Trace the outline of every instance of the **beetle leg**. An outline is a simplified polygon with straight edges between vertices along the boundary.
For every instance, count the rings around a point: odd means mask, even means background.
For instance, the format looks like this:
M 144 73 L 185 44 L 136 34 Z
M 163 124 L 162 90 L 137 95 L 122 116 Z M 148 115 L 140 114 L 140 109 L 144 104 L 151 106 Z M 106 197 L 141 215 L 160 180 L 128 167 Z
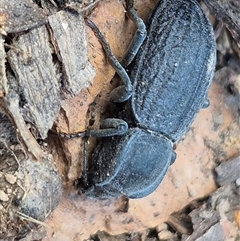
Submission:
M 137 31 L 136 31 L 132 41 L 131 42 L 123 59 L 121 62 L 122 66 L 125 67 L 129 65 L 132 61 L 136 55 L 142 44 L 147 35 L 146 27 L 143 21 L 138 15 L 136 11 L 134 10 L 133 5 L 133 0 L 126 0 L 126 5 L 127 16 L 135 23 L 137 27 Z
M 103 121 L 101 125 L 101 129 L 97 130 L 88 130 L 85 132 L 85 136 L 100 137 L 109 137 L 117 135 L 122 135 L 126 133 L 128 129 L 128 125 L 124 120 L 113 118 L 108 118 Z
M 109 137 L 117 135 L 123 135 L 127 132 L 128 128 L 128 124 L 123 120 L 122 119 L 110 118 L 106 118 L 101 124 L 101 129 L 95 130 L 87 130 L 83 132 L 79 132 L 72 134 L 62 133 L 56 132 L 52 130 L 49 130 L 49 134 L 62 137 L 62 138 L 66 139 L 70 139 L 82 137 L 82 138 L 91 137 Z
M 49 130 L 49 134 L 53 135 L 54 136 L 59 136 L 65 139 L 71 139 L 76 138 L 83 137 L 85 136 L 85 132 L 79 132 L 71 134 L 66 133 L 62 133 L 51 130 Z
M 176 152 L 174 151 L 172 151 L 171 157 L 171 161 L 170 165 L 172 165 L 175 161 L 177 157 Z
M 113 95 L 111 92 L 111 99 L 115 102 L 123 102 L 127 100 L 131 97 L 133 90 L 132 84 L 128 75 L 126 71 L 117 59 L 113 54 L 110 47 L 106 41 L 104 37 L 97 27 L 91 20 L 86 18 L 85 20 L 88 26 L 92 29 L 102 45 L 105 51 L 109 61 L 123 82 L 125 84 L 116 88 L 120 91 L 114 91 Z

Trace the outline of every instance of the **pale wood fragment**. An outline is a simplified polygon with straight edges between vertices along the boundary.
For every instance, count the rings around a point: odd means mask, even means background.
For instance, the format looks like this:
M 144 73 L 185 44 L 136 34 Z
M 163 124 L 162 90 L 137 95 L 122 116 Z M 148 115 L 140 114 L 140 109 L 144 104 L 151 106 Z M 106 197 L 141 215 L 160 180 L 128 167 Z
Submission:
M 194 209 L 189 215 L 191 216 L 193 224 L 193 233 L 189 236 L 183 235 L 182 240 L 183 241 L 194 241 L 198 240 L 204 241 L 201 239 L 198 238 L 200 238 L 209 230 L 215 225 L 219 223 L 220 219 L 220 215 L 218 211 L 210 210 L 207 216 L 205 211 L 200 209 Z M 221 239 L 215 239 L 220 241 L 224 241 Z M 222 231 L 221 227 L 220 228 Z
M 68 12 L 64 11 L 60 11 L 54 15 L 49 16 L 49 24 L 51 28 L 52 32 L 52 40 L 54 47 L 58 57 L 62 64 L 64 75 L 65 73 L 66 83 L 65 88 L 74 95 L 77 95 L 81 89 L 85 88 L 92 84 L 93 78 L 95 75 L 95 71 L 88 59 L 87 44 L 87 40 L 85 30 L 85 26 L 83 16 L 78 14 L 72 14 Z
M 48 130 L 52 127 L 60 108 L 60 89 L 57 77 L 56 76 L 56 70 L 52 60 L 52 51 L 49 44 L 49 36 L 46 27 L 44 26 L 35 29 L 25 34 L 21 35 L 15 43 L 15 48 L 9 49 L 7 56 L 9 62 L 18 82 L 19 87 L 23 92 L 31 117 L 39 131 L 42 138 L 46 138 Z
M 5 58 L 6 56 L 4 48 L 4 39 L 2 35 L 0 33 L 0 98 L 4 96 L 8 93 L 8 87 L 6 75 L 5 64 Z
M 174 216 L 172 215 L 170 215 L 167 222 L 170 226 L 174 228 L 178 233 L 183 234 L 190 234 L 191 230 L 187 227 L 186 226 L 183 222 Z
M 3 98 L 4 99 L 0 102 L 0 106 L 2 110 L 3 109 L 5 113 L 14 125 L 18 134 L 18 136 L 21 140 L 21 143 L 26 153 L 27 153 L 37 160 L 43 160 L 41 159 L 45 157 L 45 155 L 43 151 L 40 147 L 35 139 L 30 132 L 25 123 L 19 108 L 19 100 L 18 96 L 15 92 L 11 92 L 10 94 Z
M 229 184 L 234 181 L 240 178 L 240 156 L 238 156 L 226 162 L 221 163 L 218 167 L 215 168 L 216 176 L 216 180 L 219 185 L 222 186 Z
M 240 1 L 238 0 L 227 0 L 229 1 L 221 0 L 204 0 L 204 2 L 211 11 L 215 16 L 218 19 L 224 23 L 230 31 L 235 40 L 240 44 L 240 17 L 239 19 L 240 11 Z

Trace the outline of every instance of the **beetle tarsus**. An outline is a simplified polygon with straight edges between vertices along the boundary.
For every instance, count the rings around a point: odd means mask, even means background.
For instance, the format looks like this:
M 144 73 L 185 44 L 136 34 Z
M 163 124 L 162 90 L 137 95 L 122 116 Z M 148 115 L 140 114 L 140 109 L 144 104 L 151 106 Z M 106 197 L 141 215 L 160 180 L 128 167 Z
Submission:
M 97 137 L 106 137 L 117 136 L 122 135 L 126 133 L 128 129 L 128 124 L 124 121 L 120 119 L 112 118 L 108 118 L 103 121 L 101 125 L 101 129 L 95 130 L 87 130 L 86 132 L 86 136 Z
M 204 101 L 202 108 L 206 108 L 209 107 L 210 103 L 209 99 L 207 97 Z

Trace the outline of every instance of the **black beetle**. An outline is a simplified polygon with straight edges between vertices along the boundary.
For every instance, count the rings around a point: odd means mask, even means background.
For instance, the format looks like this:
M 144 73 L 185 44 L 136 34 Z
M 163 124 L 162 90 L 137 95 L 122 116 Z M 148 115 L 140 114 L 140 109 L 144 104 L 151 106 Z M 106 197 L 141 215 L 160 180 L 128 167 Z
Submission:
M 140 28 L 137 32 L 128 52 L 122 63 L 126 66 L 134 59 L 128 68 L 130 72 L 130 80 L 119 63 L 112 54 L 105 40 L 95 25 L 89 19 L 87 22 L 97 35 L 101 42 L 110 60 L 125 84 L 119 87 L 111 94 L 116 102 L 123 102 L 129 99 L 123 112 L 119 115 L 122 119 L 107 119 L 99 130 L 86 131 L 83 135 L 103 137 L 100 144 L 95 150 L 93 156 L 93 171 L 90 179 L 92 186 L 86 190 L 86 195 L 103 198 L 114 196 L 126 195 L 130 198 L 140 198 L 148 195 L 156 189 L 164 177 L 169 167 L 175 159 L 175 153 L 172 145 L 177 141 L 187 132 L 197 113 L 206 105 L 207 94 L 214 72 L 216 57 L 214 34 L 211 25 L 196 0 L 163 0 L 158 3 L 147 24 L 147 35 L 145 31 L 145 26 L 132 7 L 133 2 L 128 0 L 127 14 Z M 82 132 L 73 136 L 82 136 Z

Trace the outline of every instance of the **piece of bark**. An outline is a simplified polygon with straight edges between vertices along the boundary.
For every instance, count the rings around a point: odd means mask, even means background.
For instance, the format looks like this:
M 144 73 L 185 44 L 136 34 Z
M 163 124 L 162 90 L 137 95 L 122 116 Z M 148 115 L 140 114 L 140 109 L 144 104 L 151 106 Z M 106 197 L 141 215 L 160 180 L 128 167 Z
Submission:
M 179 233 L 182 234 L 189 234 L 191 233 L 191 229 L 188 228 L 190 227 L 188 227 L 180 220 L 172 215 L 170 215 L 167 221 L 168 224 Z
M 216 178 L 217 183 L 221 186 L 223 186 L 231 183 L 232 182 L 233 182 L 239 178 L 240 178 L 240 156 L 238 156 L 234 158 L 233 159 L 226 162 L 221 163 L 219 166 L 215 168 Z
M 189 236 L 183 235 L 182 240 L 183 241 L 192 241 L 201 240 L 203 240 L 198 238 L 200 238 L 213 226 L 219 223 L 220 219 L 220 216 L 218 212 L 213 210 L 208 210 L 210 211 L 205 210 L 201 210 L 201 208 L 200 208 L 192 211 L 189 215 L 191 216 L 193 225 L 193 233 Z M 211 236 L 213 241 L 213 238 L 215 238 L 215 236 Z
M 22 162 L 19 168 L 18 175 L 18 180 L 22 181 L 21 185 L 24 189 L 25 193 L 21 200 L 20 212 L 37 220 L 44 221 L 58 205 L 62 196 L 62 182 L 61 177 L 58 172 L 54 163 L 51 155 L 49 155 L 41 162 L 37 162 L 30 159 L 27 159 Z
M 80 90 L 89 86 L 92 82 L 95 75 L 95 71 L 88 59 L 87 44 L 87 40 L 85 30 L 85 26 L 83 16 L 78 14 L 73 14 L 66 11 L 61 11 L 53 15 L 49 16 L 49 24 L 51 28 L 52 32 L 52 41 L 56 52 L 58 57 L 62 64 L 64 74 L 67 82 L 65 88 L 74 95 L 79 94 Z
M 10 66 L 14 73 L 16 80 L 12 81 L 11 78 L 2 81 L 0 87 L 3 96 L 8 83 L 11 86 L 20 95 L 24 97 L 25 103 L 23 103 L 27 110 L 27 117 L 39 133 L 41 138 L 46 139 L 48 131 L 52 126 L 59 112 L 61 103 L 60 90 L 61 85 L 65 85 L 64 78 L 68 85 L 64 87 L 75 96 L 84 88 L 91 84 L 95 73 L 94 69 L 88 60 L 87 45 L 83 18 L 81 15 L 68 12 L 61 11 L 49 17 L 49 23 L 51 27 L 51 39 L 46 26 L 39 27 L 32 30 L 15 38 L 7 54 L 7 59 Z M 54 51 L 50 41 L 52 40 L 57 55 L 60 61 L 54 62 Z M 2 75 L 6 77 L 4 70 L 5 63 L 3 61 L 2 66 Z M 4 61 L 4 47 L 2 53 Z M 17 119 L 12 121 L 16 123 Z
M 200 237 L 193 241 L 210 241 L 214 240 L 219 241 L 224 241 L 225 239 L 225 235 L 222 227 L 220 223 L 218 223 L 214 225 L 208 230 Z
M 224 230 L 226 236 L 226 240 L 229 240 L 234 237 L 237 237 L 239 228 L 238 230 L 237 224 L 234 219 L 235 212 L 239 210 L 240 210 L 240 190 L 238 186 L 234 183 L 230 183 L 219 188 L 212 194 L 208 200 L 207 205 L 208 207 L 212 207 L 213 209 L 218 211 L 221 218 L 220 222 Z
M 7 55 L 8 61 L 13 71 L 18 82 L 19 87 L 23 92 L 27 107 L 29 110 L 31 117 L 39 132 L 42 138 L 46 138 L 48 130 L 52 127 L 60 108 L 60 89 L 57 77 L 56 76 L 56 70 L 52 60 L 52 51 L 49 44 L 49 36 L 46 27 L 44 26 L 32 30 L 27 33 L 20 36 L 14 44 L 15 48 L 9 50 Z
M 234 183 L 230 183 L 230 184 L 223 186 L 219 188 L 212 194 L 208 200 L 208 204 L 220 213 L 222 219 L 227 219 L 231 222 L 233 222 L 234 210 L 240 210 L 240 202 L 239 204 L 240 196 L 240 191 L 238 186 Z
M 204 2 L 210 10 L 215 16 L 218 19 L 224 23 L 230 31 L 235 40 L 240 44 L 240 17 L 239 19 L 240 11 L 240 1 L 238 0 L 227 0 L 229 1 L 221 0 L 204 0 Z
M 0 98 L 4 97 L 8 92 L 8 87 L 6 75 L 5 64 L 6 59 L 6 55 L 4 47 L 4 39 L 2 35 L 0 33 Z
M 46 23 L 47 21 L 47 15 L 45 11 L 37 6 L 33 1 L 27 0 L 0 0 L 0 28 L 1 30 L 6 32 L 7 33 L 15 33 L 28 30 L 42 25 Z
M 66 2 L 66 8 L 70 9 L 74 9 L 76 12 L 81 13 L 87 13 L 95 8 L 95 7 L 100 0 L 87 0 L 83 1 L 72 1 Z
M 18 136 L 25 151 L 25 153 L 27 153 L 37 160 L 41 160 L 46 156 L 42 149 L 40 147 L 37 142 L 32 135 L 27 127 L 25 122 L 20 112 L 19 103 L 19 99 L 18 95 L 14 92 L 12 92 L 1 100 L 0 98 L 0 107 L 3 111 L 8 117 L 11 121 L 15 127 L 18 134 Z

